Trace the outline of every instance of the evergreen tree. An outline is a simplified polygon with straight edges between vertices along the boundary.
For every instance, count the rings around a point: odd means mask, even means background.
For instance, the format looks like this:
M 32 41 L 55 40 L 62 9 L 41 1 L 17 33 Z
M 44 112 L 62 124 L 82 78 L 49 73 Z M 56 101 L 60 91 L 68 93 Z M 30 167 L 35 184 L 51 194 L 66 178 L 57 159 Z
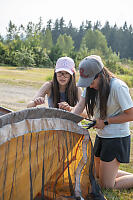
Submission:
M 86 20 L 85 29 L 87 30 L 92 29 L 92 26 L 91 21 Z
M 53 44 L 56 44 L 57 40 L 57 38 L 58 38 L 60 34 L 59 25 L 59 21 L 57 18 L 54 24 L 54 28 L 53 26 L 52 32 Z
M 47 29 L 52 30 L 52 26 L 51 23 L 52 25 L 52 20 L 51 19 L 47 21 Z
M 63 22 L 65 22 L 63 18 L 63 16 L 59 21 L 59 28 L 60 34 L 64 34 L 65 28 L 65 23 Z
M 16 35 L 18 34 L 17 27 L 15 24 L 14 25 L 10 19 L 9 25 L 7 29 L 7 40 L 8 42 L 14 39 L 15 39 Z
M 73 43 L 74 45 L 74 43 L 71 36 L 67 36 L 66 34 L 62 35 L 61 35 L 58 37 L 56 45 L 61 49 L 64 54 L 69 55 L 70 53 L 74 48 Z
M 49 54 L 48 54 L 51 61 L 52 61 L 53 65 L 54 66 L 56 62 L 59 57 L 63 56 L 63 55 L 62 51 L 58 45 L 54 45 L 51 50 Z
M 75 41 L 74 39 L 75 49 L 78 50 L 79 50 L 81 43 L 83 37 L 85 33 L 85 26 L 83 21 L 81 25 L 79 28 L 79 30 L 77 36 Z
M 45 32 L 44 39 L 43 37 L 42 47 L 47 49 L 47 52 L 49 49 L 50 51 L 53 45 L 52 36 L 51 30 L 47 28 Z
M 65 46 L 64 36 L 60 34 L 58 38 L 57 37 L 57 41 L 56 45 L 60 48 L 62 52 L 64 52 Z
M 33 22 L 29 22 L 25 28 L 22 24 L 18 27 L 10 21 L 7 30 L 7 35 L 3 38 L 0 34 L 0 42 L 6 46 L 1 46 L 2 51 L 0 56 L 2 55 L 1 60 L 5 57 L 4 62 L 11 64 L 16 64 L 18 61 L 19 55 L 23 55 L 26 48 L 26 52 L 25 56 L 29 56 L 33 54 L 34 62 L 35 66 L 44 64 L 44 60 L 50 59 L 44 54 L 49 54 L 51 59 L 53 63 L 57 60 L 58 56 L 65 55 L 72 55 L 78 64 L 78 59 L 83 58 L 81 57 L 91 53 L 96 53 L 100 55 L 104 55 L 108 59 L 109 57 L 117 62 L 117 54 L 121 58 L 133 59 L 133 29 L 131 24 L 128 28 L 126 20 L 122 27 L 118 28 L 116 23 L 114 26 L 110 26 L 108 20 L 102 28 L 101 22 L 97 20 L 92 27 L 92 22 L 88 20 L 84 23 L 83 21 L 79 27 L 80 28 L 73 27 L 72 22 L 73 21 L 69 21 L 68 25 L 65 24 L 65 20 L 62 18 L 58 19 L 57 18 L 53 24 L 51 19 L 47 21 L 47 26 L 42 28 L 42 19 L 40 16 L 38 24 L 34 24 Z M 110 65 L 113 63 L 109 61 Z M 112 51 L 115 53 L 112 55 Z
M 109 54 L 108 53 L 108 51 L 107 42 L 105 36 L 98 30 L 90 30 L 86 31 L 86 32 L 83 38 L 82 37 L 82 41 L 81 45 L 80 50 L 83 49 L 87 48 L 88 50 L 89 51 L 93 49 L 95 49 L 99 50 L 105 55 Z

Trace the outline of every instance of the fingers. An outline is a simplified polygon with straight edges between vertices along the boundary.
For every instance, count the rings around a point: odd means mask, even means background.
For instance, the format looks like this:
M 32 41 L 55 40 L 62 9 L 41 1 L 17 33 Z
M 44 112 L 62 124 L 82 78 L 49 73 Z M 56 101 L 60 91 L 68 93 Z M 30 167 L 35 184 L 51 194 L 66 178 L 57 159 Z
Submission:
M 43 97 L 39 97 L 34 100 L 35 105 L 40 105 L 45 103 L 45 99 Z
M 105 127 L 104 120 L 98 119 L 97 118 L 95 126 L 93 128 L 103 129 Z
M 66 102 L 62 102 L 58 103 L 59 108 L 67 111 L 71 111 L 72 109 L 72 107 Z
M 66 102 L 62 102 L 58 103 L 58 105 L 60 109 L 65 109 L 68 105 L 68 103 Z

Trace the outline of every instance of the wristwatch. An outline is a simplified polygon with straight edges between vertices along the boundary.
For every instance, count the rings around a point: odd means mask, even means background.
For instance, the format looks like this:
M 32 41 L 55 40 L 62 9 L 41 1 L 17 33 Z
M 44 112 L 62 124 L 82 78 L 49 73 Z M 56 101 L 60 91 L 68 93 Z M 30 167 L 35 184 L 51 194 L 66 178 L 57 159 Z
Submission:
M 108 121 L 107 120 L 103 122 L 105 123 L 103 124 L 108 125 Z

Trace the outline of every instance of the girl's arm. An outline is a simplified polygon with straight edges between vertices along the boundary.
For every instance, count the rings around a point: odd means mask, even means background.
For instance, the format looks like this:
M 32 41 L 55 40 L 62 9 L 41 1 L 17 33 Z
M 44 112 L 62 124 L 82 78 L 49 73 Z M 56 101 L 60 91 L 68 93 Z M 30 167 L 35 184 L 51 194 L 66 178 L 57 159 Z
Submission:
M 85 118 L 87 118 L 87 113 L 85 107 L 85 98 L 81 96 L 82 92 L 82 90 L 79 86 L 78 91 L 78 98 L 79 102 L 77 103 L 75 107 L 71 107 L 67 102 L 61 102 L 58 104 L 60 109 L 66 110 L 73 113 L 83 116 Z
M 78 87 L 78 100 L 79 102 L 83 91 L 81 87 Z
M 71 112 L 76 114 L 81 115 L 84 117 L 87 117 L 85 116 L 84 115 L 84 111 L 83 113 L 85 106 L 85 98 L 81 96 L 79 102 L 77 103 L 75 107 L 74 106 Z
M 85 106 L 85 101 L 84 104 L 84 108 L 81 114 L 79 114 L 85 118 L 87 118 L 88 117 Z M 83 92 L 82 88 L 80 87 L 78 87 L 78 99 L 80 103 L 81 96 Z M 74 109 L 74 108 L 73 107 L 73 109 Z
M 133 121 L 133 107 L 131 108 L 126 110 L 122 113 L 116 116 L 115 116 L 108 118 L 107 118 L 106 122 L 107 120 L 108 124 L 119 124 L 127 122 Z M 95 124 L 94 128 L 103 129 L 105 127 L 104 120 L 98 119 L 96 121 L 96 126 Z
M 60 109 L 66 110 L 73 113 L 80 115 L 86 118 L 87 118 L 87 114 L 84 109 L 85 107 L 85 98 L 84 97 L 80 97 L 80 99 L 78 103 L 77 103 L 75 107 L 71 107 L 67 102 L 62 102 L 58 103 Z
M 62 102 L 58 103 L 59 108 L 65 110 L 69 111 L 70 112 L 75 112 L 73 113 L 78 114 L 86 118 L 87 118 L 87 114 L 85 108 L 84 110 L 85 106 L 85 98 L 81 97 L 82 91 L 82 90 L 79 86 L 78 89 L 78 101 L 79 101 L 76 105 L 75 107 L 71 107 L 67 102 Z M 76 108 L 76 112 L 75 110 Z
M 116 124 L 123 123 L 131 121 L 133 121 L 133 107 L 131 108 L 130 108 L 126 110 L 122 113 L 116 116 L 108 118 L 107 120 L 109 124 Z
M 32 100 L 28 103 L 27 108 L 33 107 L 37 107 L 35 106 L 43 104 L 45 103 L 45 95 L 47 94 L 49 97 L 51 90 L 51 85 L 52 87 L 51 82 L 47 82 L 43 84 L 37 93 L 34 97 L 33 100 Z

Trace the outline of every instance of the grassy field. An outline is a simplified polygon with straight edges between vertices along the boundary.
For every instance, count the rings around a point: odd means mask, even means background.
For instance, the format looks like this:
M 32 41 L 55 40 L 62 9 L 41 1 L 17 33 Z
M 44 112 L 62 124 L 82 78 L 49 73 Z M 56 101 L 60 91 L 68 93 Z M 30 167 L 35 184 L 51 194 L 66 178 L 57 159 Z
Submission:
M 1 95 L 0 102 L 1 106 L 4 106 L 9 108 L 13 110 L 18 110 L 26 108 L 26 104 L 27 104 L 29 100 L 31 100 L 34 94 L 43 83 L 52 79 L 52 74 L 53 76 L 54 69 L 36 69 L 30 68 L 26 69 L 22 69 L 14 67 L 0 67 L 0 77 Z M 103 192 L 108 200 L 129 200 L 133 199 L 133 189 L 129 189 L 131 190 L 103 190 Z M 133 134 L 132 132 L 132 136 L 131 147 L 132 145 L 131 154 L 131 160 L 130 164 L 123 164 L 119 167 L 123 170 L 125 170 L 133 173 Z M 95 135 L 95 131 L 94 130 L 90 130 L 90 135 L 93 142 L 94 142 Z M 133 97 L 133 90 L 131 89 L 130 89 L 132 97 Z M 77 81 L 79 75 L 77 71 Z M 5 93 L 1 93 L 6 90 L 8 91 Z M 132 131 L 131 132 L 133 131 L 132 127 L 131 126 Z
M 48 69 L 36 68 L 31 68 L 23 69 L 15 67 L 0 67 L 0 83 L 6 83 L 10 84 L 15 85 L 32 86 L 39 88 L 45 81 L 48 81 L 52 79 L 52 74 L 53 76 L 54 69 Z

